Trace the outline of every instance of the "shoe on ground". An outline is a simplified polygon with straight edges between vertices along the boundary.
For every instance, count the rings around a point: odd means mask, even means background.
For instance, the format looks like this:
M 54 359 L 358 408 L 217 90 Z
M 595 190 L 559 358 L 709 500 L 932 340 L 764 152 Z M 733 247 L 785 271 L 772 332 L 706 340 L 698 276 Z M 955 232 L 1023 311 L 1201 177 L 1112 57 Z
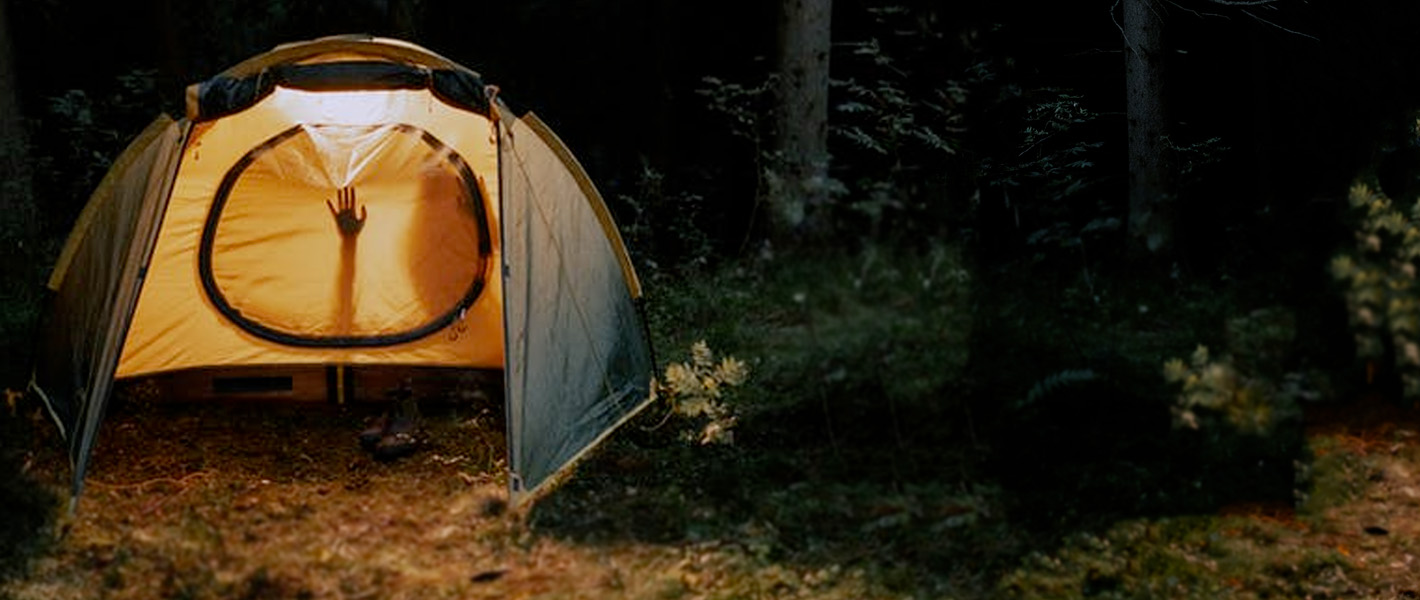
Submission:
M 384 461 L 390 461 L 411 455 L 418 449 L 419 443 L 412 433 L 406 432 L 396 432 L 387 435 L 380 439 L 373 451 L 374 459 Z
M 383 437 L 385 437 L 390 425 L 390 420 L 388 415 L 381 415 L 372 422 L 370 426 L 361 432 L 358 437 L 361 448 L 366 451 L 374 451 Z

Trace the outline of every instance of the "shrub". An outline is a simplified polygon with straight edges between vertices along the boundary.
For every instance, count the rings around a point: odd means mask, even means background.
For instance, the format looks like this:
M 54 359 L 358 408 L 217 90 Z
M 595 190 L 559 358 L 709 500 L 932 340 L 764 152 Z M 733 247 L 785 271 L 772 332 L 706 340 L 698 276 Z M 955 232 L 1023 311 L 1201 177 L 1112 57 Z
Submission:
M 724 399 L 728 390 L 742 385 L 748 378 L 749 370 L 743 361 L 731 356 L 726 356 L 717 362 L 707 344 L 702 339 L 691 346 L 689 360 L 669 364 L 664 371 L 664 380 L 656 382 L 655 395 L 669 403 L 672 414 L 688 419 L 697 426 L 682 433 L 682 438 L 703 444 L 732 443 L 736 418 Z
M 1244 433 L 1259 434 L 1270 433 L 1282 419 L 1296 414 L 1296 406 L 1289 396 L 1279 393 L 1273 384 L 1264 377 L 1244 375 L 1235 368 L 1230 357 L 1213 360 L 1206 346 L 1199 345 L 1187 363 L 1181 359 L 1175 358 L 1165 363 L 1163 373 L 1167 383 L 1182 385 L 1173 408 L 1175 426 L 1193 429 L 1215 422 L 1224 423 Z
M 1412 399 L 1420 398 L 1420 288 L 1416 282 L 1416 266 L 1420 253 L 1420 202 L 1411 206 L 1408 214 L 1380 190 L 1358 181 L 1350 190 L 1349 201 L 1352 209 L 1361 215 L 1356 234 L 1357 245 L 1354 251 L 1336 256 L 1330 265 L 1333 276 L 1346 284 L 1345 295 L 1350 325 L 1355 335 L 1356 351 L 1359 357 L 1377 362 L 1388 361 L 1393 363 L 1401 381 L 1404 397 Z

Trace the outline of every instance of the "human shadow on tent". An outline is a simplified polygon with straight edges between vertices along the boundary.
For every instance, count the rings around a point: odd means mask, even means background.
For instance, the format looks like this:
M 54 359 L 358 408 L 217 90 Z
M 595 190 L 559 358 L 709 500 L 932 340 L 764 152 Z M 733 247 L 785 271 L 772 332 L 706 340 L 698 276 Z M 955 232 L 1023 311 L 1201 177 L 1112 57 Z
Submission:
M 368 215 L 367 207 L 358 205 L 356 190 L 352 187 L 342 187 L 338 189 L 335 201 L 327 200 L 327 205 L 336 225 L 341 240 L 340 269 L 337 284 L 336 323 L 338 332 L 343 335 L 352 335 L 354 325 L 354 285 L 358 235 L 363 228 Z

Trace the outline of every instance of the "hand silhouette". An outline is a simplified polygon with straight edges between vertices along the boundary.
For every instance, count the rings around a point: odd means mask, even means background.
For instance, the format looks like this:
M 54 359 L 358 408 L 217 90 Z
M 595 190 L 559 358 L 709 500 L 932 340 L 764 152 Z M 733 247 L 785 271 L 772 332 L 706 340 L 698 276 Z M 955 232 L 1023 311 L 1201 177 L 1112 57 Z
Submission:
M 342 187 L 337 192 L 337 197 L 334 204 L 327 199 L 327 205 L 338 227 L 341 237 L 352 238 L 360 233 L 367 216 L 366 207 L 361 206 L 359 217 L 356 217 L 356 193 L 354 187 Z

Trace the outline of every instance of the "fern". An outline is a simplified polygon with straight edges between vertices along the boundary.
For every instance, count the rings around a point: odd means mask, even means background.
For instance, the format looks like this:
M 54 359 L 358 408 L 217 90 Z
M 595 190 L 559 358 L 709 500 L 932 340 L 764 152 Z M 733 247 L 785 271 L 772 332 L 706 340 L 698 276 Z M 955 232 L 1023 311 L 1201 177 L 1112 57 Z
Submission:
M 1039 401 L 1063 388 L 1083 383 L 1099 381 L 1103 378 L 1091 369 L 1067 369 L 1052 374 L 1035 383 L 1022 401 L 1017 403 L 1016 408 L 1024 408 L 1035 404 Z

